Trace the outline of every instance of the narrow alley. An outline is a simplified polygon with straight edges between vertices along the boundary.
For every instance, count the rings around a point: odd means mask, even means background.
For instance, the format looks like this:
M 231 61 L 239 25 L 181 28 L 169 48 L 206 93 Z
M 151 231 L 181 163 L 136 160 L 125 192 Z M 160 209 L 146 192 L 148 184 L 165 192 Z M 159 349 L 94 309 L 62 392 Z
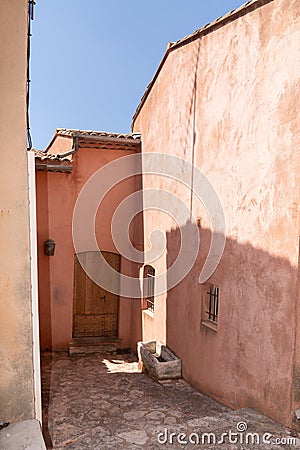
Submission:
M 292 442 L 291 431 L 249 408 L 233 411 L 205 396 L 190 386 L 182 379 L 157 383 L 144 374 L 139 372 L 137 358 L 132 354 L 97 354 L 71 357 L 65 352 L 60 353 L 43 353 L 42 358 L 43 408 L 43 432 L 48 449 L 62 449 L 102 450 L 115 449 L 177 449 L 182 448 L 247 449 L 271 449 L 275 444 L 278 449 L 298 448 L 298 439 Z

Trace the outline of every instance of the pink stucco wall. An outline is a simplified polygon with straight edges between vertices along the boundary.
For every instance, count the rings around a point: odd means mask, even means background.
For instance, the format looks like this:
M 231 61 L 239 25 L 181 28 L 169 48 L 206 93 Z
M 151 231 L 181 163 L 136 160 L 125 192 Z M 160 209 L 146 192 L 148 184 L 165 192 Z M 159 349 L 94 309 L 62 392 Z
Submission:
M 66 350 L 72 337 L 73 288 L 74 280 L 74 249 L 72 237 L 72 217 L 76 200 L 81 189 L 90 176 L 106 164 L 121 157 L 134 153 L 130 150 L 108 150 L 89 148 L 80 148 L 73 156 L 73 171 L 69 173 L 45 172 L 37 172 L 37 209 L 38 231 L 39 285 L 41 344 L 42 349 Z M 100 250 L 116 252 L 110 229 L 112 215 L 121 200 L 136 190 L 137 179 L 133 177 L 122 182 L 112 189 L 104 200 L 97 215 L 95 228 Z M 139 309 L 140 305 L 128 298 L 121 298 L 119 316 L 119 336 L 122 346 L 134 348 L 140 335 L 139 314 L 132 314 L 132 308 Z M 59 153 L 54 146 L 59 145 L 59 151 L 65 151 L 72 146 L 72 138 L 57 138 L 49 151 L 53 153 Z M 56 243 L 55 255 L 50 257 L 44 255 L 44 242 L 51 237 Z M 121 271 L 126 272 L 137 272 L 137 268 L 121 258 Z
M 187 44 L 170 51 L 160 72 L 134 123 L 133 130 L 142 133 L 143 152 L 163 152 L 179 156 L 195 163 L 214 185 L 222 202 L 227 222 L 226 245 L 222 261 L 210 281 L 220 287 L 219 323 L 217 333 L 201 325 L 201 301 L 203 286 L 198 283 L 198 277 L 210 236 L 209 221 L 194 198 L 193 213 L 202 218 L 201 251 L 195 266 L 183 282 L 158 299 L 154 317 L 143 321 L 143 337 L 163 339 L 182 360 L 184 377 L 201 391 L 232 407 L 252 407 L 287 425 L 291 424 L 294 407 L 292 400 L 294 361 L 300 361 L 298 350 L 295 354 L 296 320 L 299 219 L 299 146 L 300 142 L 299 85 L 300 3 L 296 0 L 274 0 Z M 167 250 L 164 257 L 153 263 L 158 272 L 168 266 L 177 248 L 178 232 L 169 219 L 149 211 L 145 218 L 145 243 L 152 229 L 157 228 L 164 230 L 167 241 Z M 185 189 L 166 180 L 160 186 L 172 191 L 188 205 L 190 201 Z M 144 188 L 157 187 L 156 178 L 144 176 Z

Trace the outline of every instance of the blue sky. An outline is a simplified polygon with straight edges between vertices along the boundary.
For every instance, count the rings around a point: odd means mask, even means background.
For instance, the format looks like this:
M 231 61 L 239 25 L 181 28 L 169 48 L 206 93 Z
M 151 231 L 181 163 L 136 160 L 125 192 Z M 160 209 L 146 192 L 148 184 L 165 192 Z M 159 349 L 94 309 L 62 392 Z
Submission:
M 231 10 L 243 4 L 243 0 L 152 0 L 147 2 L 140 0 L 37 0 L 34 20 L 32 24 L 30 121 L 33 146 L 37 149 L 45 149 L 57 127 L 100 130 L 125 133 L 130 131 L 131 119 L 147 85 L 153 76 L 165 52 L 167 43 L 181 38 Z

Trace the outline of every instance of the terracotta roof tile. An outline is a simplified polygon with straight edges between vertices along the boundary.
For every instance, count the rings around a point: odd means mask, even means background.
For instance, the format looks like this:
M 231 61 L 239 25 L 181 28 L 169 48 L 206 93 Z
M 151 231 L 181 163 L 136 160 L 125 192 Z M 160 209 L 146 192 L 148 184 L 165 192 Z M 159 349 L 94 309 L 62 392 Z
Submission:
M 101 137 L 108 138 L 123 139 L 127 139 L 130 141 L 135 141 L 139 142 L 141 137 L 139 133 L 132 133 L 124 134 L 108 132 L 100 131 L 87 130 L 71 129 L 61 128 L 57 128 L 56 130 L 56 134 L 59 135 L 69 136 L 74 137 Z
M 33 149 L 35 157 L 36 160 L 45 161 L 50 160 L 51 162 L 56 161 L 63 161 L 72 162 L 72 155 L 64 156 L 66 157 L 61 157 L 58 155 L 52 154 L 45 151 L 39 150 L 34 150 Z

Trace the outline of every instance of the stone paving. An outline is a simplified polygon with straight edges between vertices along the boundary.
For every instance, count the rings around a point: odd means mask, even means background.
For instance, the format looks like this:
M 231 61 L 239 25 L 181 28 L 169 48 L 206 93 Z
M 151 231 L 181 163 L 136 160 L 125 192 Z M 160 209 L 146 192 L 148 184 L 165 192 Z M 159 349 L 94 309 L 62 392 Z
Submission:
M 203 395 L 190 386 L 183 380 L 179 380 L 157 383 L 139 371 L 136 358 L 133 354 L 119 355 L 104 355 L 70 356 L 66 353 L 44 353 L 42 357 L 43 415 L 43 432 L 48 449 L 108 450 L 121 449 L 179 449 L 183 448 L 227 450 L 244 449 L 290 449 L 300 448 L 298 438 L 296 444 L 287 441 L 292 438 L 293 432 L 250 409 L 233 411 Z M 271 443 L 263 443 L 264 433 L 270 433 L 264 437 Z

